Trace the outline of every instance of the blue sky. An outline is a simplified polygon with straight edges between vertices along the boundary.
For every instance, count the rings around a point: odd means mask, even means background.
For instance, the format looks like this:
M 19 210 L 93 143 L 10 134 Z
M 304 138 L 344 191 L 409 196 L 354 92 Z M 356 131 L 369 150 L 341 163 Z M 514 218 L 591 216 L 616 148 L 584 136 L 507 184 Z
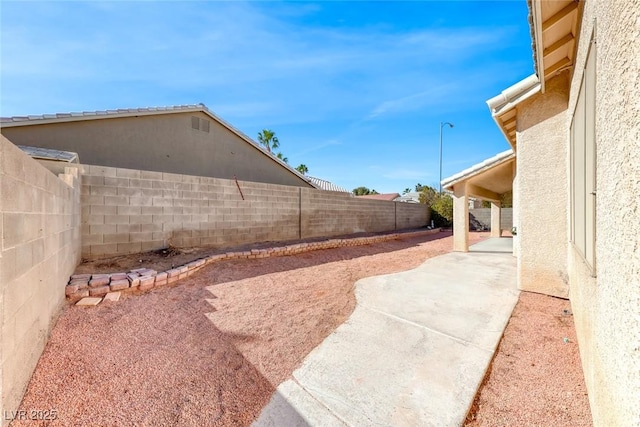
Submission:
M 491 118 L 485 101 L 534 72 L 525 0 L 510 1 L 312 2 L 1 2 L 1 116 L 202 103 L 253 139 L 262 128 L 274 129 L 291 166 L 306 163 L 310 174 L 350 189 L 364 185 L 380 192 L 399 192 L 418 183 L 437 186 L 439 171 L 439 122 L 447 120 L 456 126 L 444 129 L 443 172 L 444 178 L 510 147 Z

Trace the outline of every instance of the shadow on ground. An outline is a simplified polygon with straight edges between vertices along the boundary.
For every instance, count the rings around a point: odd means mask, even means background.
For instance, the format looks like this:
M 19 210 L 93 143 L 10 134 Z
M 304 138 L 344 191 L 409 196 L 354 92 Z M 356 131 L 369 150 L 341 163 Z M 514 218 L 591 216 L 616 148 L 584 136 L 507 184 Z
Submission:
M 126 295 L 117 303 L 104 303 L 92 308 L 68 307 L 60 316 L 29 385 L 20 409 L 28 411 L 56 408 L 58 419 L 49 425 L 249 425 L 268 402 L 278 385 L 291 374 L 305 356 L 350 315 L 354 307 L 353 285 L 359 278 L 414 268 L 427 258 L 449 251 L 451 247 L 450 233 L 439 234 L 392 241 L 373 245 L 316 251 L 292 256 L 215 263 L 173 286 L 158 288 L 146 293 Z M 28 425 L 17 421 L 12 425 Z

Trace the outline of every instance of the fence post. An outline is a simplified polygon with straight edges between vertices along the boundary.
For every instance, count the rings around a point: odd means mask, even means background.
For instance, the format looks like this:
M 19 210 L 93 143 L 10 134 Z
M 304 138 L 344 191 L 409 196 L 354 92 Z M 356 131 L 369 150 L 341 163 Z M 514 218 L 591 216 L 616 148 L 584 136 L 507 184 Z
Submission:
M 397 202 L 394 201 L 394 231 L 397 230 Z
M 299 233 L 299 239 L 302 239 L 302 191 L 302 187 L 299 187 L 299 219 L 298 223 Z

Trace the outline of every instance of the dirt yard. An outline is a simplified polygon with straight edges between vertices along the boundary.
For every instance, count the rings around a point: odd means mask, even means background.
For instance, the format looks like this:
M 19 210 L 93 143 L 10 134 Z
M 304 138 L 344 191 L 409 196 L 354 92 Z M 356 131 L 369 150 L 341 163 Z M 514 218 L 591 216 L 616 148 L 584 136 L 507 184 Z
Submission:
M 425 259 L 450 251 L 452 244 L 451 232 L 387 242 L 374 245 L 324 250 L 292 256 L 215 263 L 177 284 L 137 295 L 124 295 L 120 301 L 91 308 L 69 306 L 60 317 L 32 378 L 20 410 L 57 410 L 57 420 L 49 425 L 247 426 L 254 420 L 268 401 L 276 386 L 290 375 L 308 353 L 349 316 L 355 305 L 353 285 L 360 278 L 410 269 L 419 266 Z M 543 370 L 535 377 L 526 373 L 532 368 L 524 364 L 515 371 L 498 369 L 501 354 L 497 354 L 492 373 L 505 372 L 492 383 L 490 375 L 481 392 L 474 425 L 493 425 L 502 415 L 504 397 L 487 390 L 504 387 L 521 398 L 511 399 L 521 404 L 506 410 L 527 415 L 531 397 L 516 393 L 518 389 L 551 389 L 560 373 Z M 561 349 L 524 345 L 539 324 L 527 321 L 516 329 L 511 324 L 499 351 L 516 360 L 533 357 L 526 352 L 556 351 L 554 359 L 572 355 L 565 350 L 575 346 L 575 337 L 563 329 L 559 333 L 570 338 L 569 344 L 561 343 Z M 509 418 L 513 420 L 526 420 L 525 424 L 562 425 L 568 417 L 559 409 L 543 418 Z M 580 385 L 571 389 L 575 395 L 563 395 L 569 412 L 575 407 Z M 575 370 L 564 370 L 569 385 L 582 382 L 582 374 Z M 556 321 L 558 327 L 573 328 L 569 317 Z M 488 233 L 472 233 L 471 242 L 485 238 Z M 557 315 L 559 307 L 540 307 Z M 520 314 L 523 306 L 522 300 L 515 310 Z M 14 426 L 28 424 L 15 421 Z
M 566 426 L 576 427 L 593 425 L 578 350 L 574 323 L 569 301 L 535 293 L 522 292 L 508 324 L 496 354 L 467 418 L 466 426 Z

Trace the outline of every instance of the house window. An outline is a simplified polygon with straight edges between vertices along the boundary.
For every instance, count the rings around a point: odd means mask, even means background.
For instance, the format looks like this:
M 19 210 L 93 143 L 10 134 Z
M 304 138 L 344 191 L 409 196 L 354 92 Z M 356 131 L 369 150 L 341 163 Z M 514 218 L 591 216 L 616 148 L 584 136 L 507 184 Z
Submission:
M 571 126 L 571 191 L 572 195 L 571 218 L 571 239 L 574 246 L 581 254 L 591 269 L 595 274 L 595 244 L 596 222 L 596 98 L 596 44 L 592 41 L 588 54 Z

